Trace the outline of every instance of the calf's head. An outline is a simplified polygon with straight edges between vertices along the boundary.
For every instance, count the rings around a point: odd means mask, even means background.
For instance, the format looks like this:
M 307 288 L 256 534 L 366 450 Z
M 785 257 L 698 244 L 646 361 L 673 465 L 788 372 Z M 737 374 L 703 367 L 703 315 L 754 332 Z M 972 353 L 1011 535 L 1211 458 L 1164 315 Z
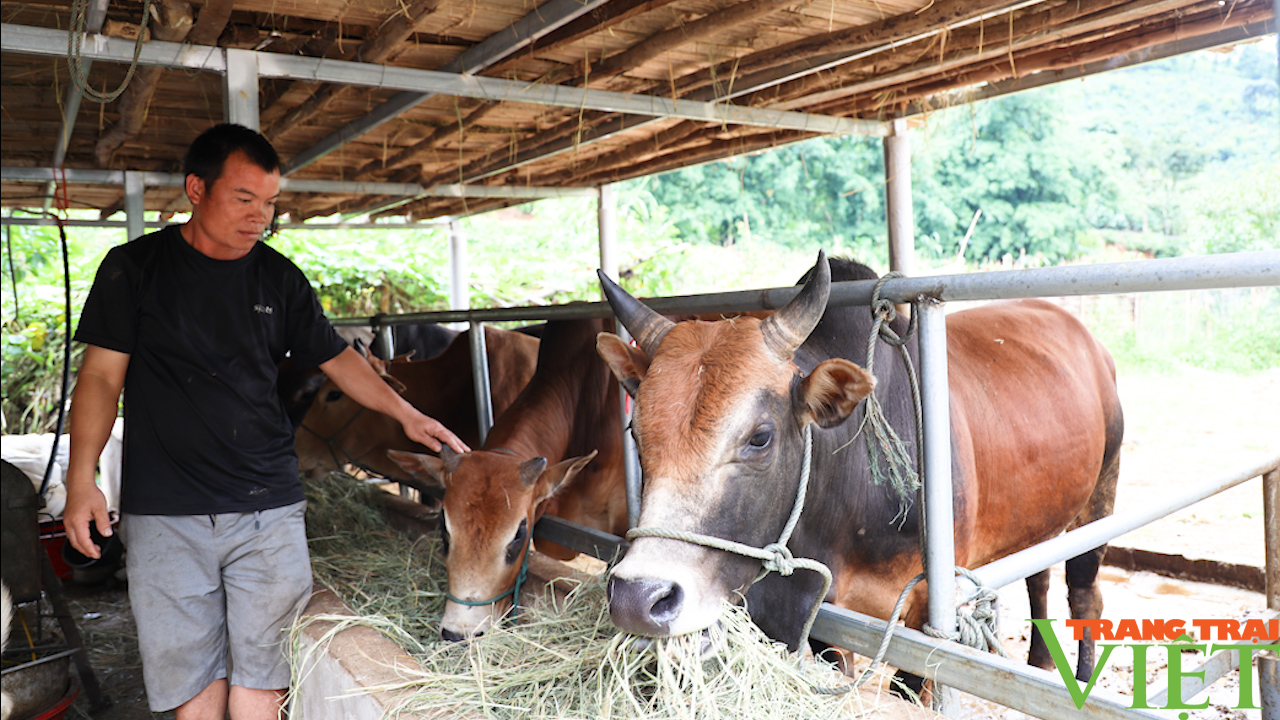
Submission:
M 777 541 L 796 498 L 803 452 L 803 430 L 810 422 L 826 428 L 841 423 L 874 388 L 874 377 L 847 359 L 821 361 L 805 376 L 793 356 L 824 314 L 831 276 L 822 253 L 811 279 L 789 305 L 768 318 L 671 323 L 601 276 L 611 307 L 639 344 L 633 348 L 614 335 L 601 332 L 596 347 L 635 401 L 632 423 L 645 479 L 639 526 L 693 532 L 761 547 Z M 723 601 L 737 602 L 760 570 L 760 561 L 678 540 L 640 536 L 610 575 L 610 615 L 621 630 L 659 638 L 699 631 L 718 621 Z
M 445 446 L 439 457 L 391 450 L 387 454 L 415 479 L 444 491 L 440 525 L 444 543 L 449 597 L 441 625 L 441 636 L 447 640 L 460 640 L 479 635 L 498 622 L 512 608 L 534 525 L 541 515 L 540 506 L 574 478 L 595 456 L 596 452 L 550 465 L 545 457 L 522 460 L 505 450 L 481 450 L 459 455 Z
M 307 413 L 295 432 L 295 448 L 299 461 L 299 468 L 304 477 L 313 478 L 335 471 L 341 471 L 346 463 L 356 463 L 384 470 L 386 447 L 404 436 L 398 423 L 390 417 L 374 411 L 367 411 L 334 383 L 332 379 L 327 379 L 319 389 Z M 385 382 L 402 395 L 405 391 L 405 385 L 385 371 L 385 365 L 375 358 L 368 358 Z

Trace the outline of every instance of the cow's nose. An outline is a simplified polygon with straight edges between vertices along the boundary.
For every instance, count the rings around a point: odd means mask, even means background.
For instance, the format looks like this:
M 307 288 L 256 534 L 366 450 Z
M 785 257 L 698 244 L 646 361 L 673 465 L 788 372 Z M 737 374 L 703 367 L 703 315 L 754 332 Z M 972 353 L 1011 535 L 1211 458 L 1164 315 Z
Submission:
M 448 642 L 459 642 L 464 640 L 465 636 L 462 634 L 446 628 L 441 627 L 441 638 Z M 480 636 L 479 632 L 476 636 Z
M 608 589 L 611 619 L 620 628 L 631 633 L 660 637 L 670 635 L 670 625 L 680 614 L 685 593 L 679 584 L 671 581 L 651 578 L 642 578 L 631 580 L 614 576 L 609 580 Z

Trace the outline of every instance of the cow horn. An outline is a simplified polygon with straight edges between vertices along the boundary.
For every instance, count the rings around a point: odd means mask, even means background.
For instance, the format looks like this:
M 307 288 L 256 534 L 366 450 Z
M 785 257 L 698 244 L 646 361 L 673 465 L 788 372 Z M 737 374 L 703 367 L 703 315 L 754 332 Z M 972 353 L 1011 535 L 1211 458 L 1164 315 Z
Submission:
M 830 269 L 824 252 L 820 250 L 810 280 L 786 306 L 763 321 L 761 327 L 765 345 L 784 360 L 790 359 L 816 326 L 826 309 L 830 286 Z
M 657 313 L 622 289 L 601 270 L 597 271 L 605 295 L 617 318 L 633 337 L 639 346 L 650 358 L 654 356 L 662 340 L 674 325 L 672 321 Z

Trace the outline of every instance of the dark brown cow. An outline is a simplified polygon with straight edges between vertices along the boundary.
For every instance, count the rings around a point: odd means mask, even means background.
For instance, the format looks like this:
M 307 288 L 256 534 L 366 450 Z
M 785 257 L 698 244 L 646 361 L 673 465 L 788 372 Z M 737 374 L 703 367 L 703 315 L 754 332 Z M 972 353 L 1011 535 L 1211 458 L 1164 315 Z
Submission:
M 301 368 L 290 357 L 278 366 L 277 391 L 295 431 L 308 411 L 320 388 L 327 378 L 318 367 Z M 435 323 L 394 326 L 393 335 L 397 354 L 403 356 L 411 354 L 413 359 L 424 360 L 435 357 L 445 350 L 458 335 L 457 331 Z M 337 334 L 367 357 L 373 349 L 374 332 L 369 325 L 343 326 L 335 328 Z
M 517 596 L 534 525 L 545 512 L 616 535 L 626 531 L 626 511 L 619 392 L 612 375 L 595 351 L 596 335 L 613 326 L 612 320 L 550 321 L 544 329 L 536 373 L 520 397 L 497 419 L 482 448 L 461 456 L 444 449 L 440 457 L 392 452 L 392 456 L 420 481 L 434 483 L 446 490 L 442 501 L 447 554 L 449 598 L 442 621 L 442 638 L 455 641 L 480 634 L 503 617 Z M 549 543 L 538 542 L 539 551 L 566 560 L 577 553 Z
M 635 398 L 633 422 L 645 479 L 640 525 L 712 535 L 760 547 L 777 541 L 798 489 L 804 426 L 813 425 L 813 468 L 804 512 L 788 546 L 796 557 L 815 558 L 831 567 L 836 580 L 825 600 L 885 619 L 906 582 L 921 571 L 916 507 L 900 518 L 898 501 L 870 479 L 862 425 L 866 396 L 874 389 L 889 421 L 910 448 L 916 442 L 912 406 L 903 364 L 896 350 L 878 340 L 875 379 L 847 358 L 864 358 L 871 319 L 866 307 L 826 308 L 830 275 L 822 255 L 810 281 L 790 305 L 764 321 L 669 323 L 605 279 L 614 312 L 641 344 L 633 349 L 611 335 L 601 335 L 599 351 Z M 1047 301 L 1026 300 L 993 304 L 949 316 L 947 323 L 957 564 L 974 568 L 1111 513 L 1123 425 L 1111 358 L 1078 321 Z M 699 631 L 718 620 L 722 603 L 744 594 L 754 620 L 772 637 L 796 649 L 804 620 L 821 583 L 816 573 L 801 571 L 785 578 L 773 573 L 752 587 L 760 562 L 676 540 L 639 536 L 610 578 L 611 615 L 620 628 L 641 635 L 666 636 Z M 1102 607 L 1095 576 L 1105 545 L 1066 562 L 1072 616 L 1098 618 Z M 923 582 L 909 599 L 903 616 L 910 627 L 921 628 L 928 610 Z M 1027 580 L 1033 616 L 1045 617 L 1048 571 Z M 836 260 L 834 273 L 839 280 L 872 279 L 876 274 L 858 264 Z M 1042 639 L 1034 637 L 1030 663 L 1051 667 Z M 1087 678 L 1093 662 L 1091 642 L 1082 644 L 1080 672 Z
M 372 411 L 366 411 L 331 381 L 327 379 L 294 436 L 300 471 L 310 478 L 354 464 L 390 477 L 403 474 L 385 453 L 390 449 L 425 452 L 427 448 L 410 441 L 394 418 Z M 471 447 L 480 444 L 468 332 L 463 333 L 439 356 L 425 361 L 397 361 L 385 364 L 373 357 L 369 360 L 417 409 L 443 423 Z M 534 375 L 539 340 L 523 333 L 486 327 L 486 343 L 491 379 L 491 397 L 495 415 L 506 409 Z

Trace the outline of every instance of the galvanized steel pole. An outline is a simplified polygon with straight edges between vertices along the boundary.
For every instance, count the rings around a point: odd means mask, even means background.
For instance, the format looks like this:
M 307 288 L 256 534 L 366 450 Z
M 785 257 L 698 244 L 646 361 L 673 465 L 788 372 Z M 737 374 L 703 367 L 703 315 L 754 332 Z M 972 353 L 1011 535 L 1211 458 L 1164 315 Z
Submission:
M 919 317 L 919 348 L 924 437 L 916 440 L 924 444 L 922 523 L 925 530 L 925 570 L 928 587 L 929 625 L 943 633 L 955 633 L 957 624 L 955 601 L 955 562 L 951 443 L 945 305 L 925 298 L 916 307 Z M 950 714 L 942 688 L 934 687 L 935 709 L 944 714 Z
M 1280 469 L 1274 469 L 1263 475 L 1264 518 L 1265 534 L 1265 587 L 1268 609 L 1280 613 Z M 1262 713 L 1263 720 L 1280 720 L 1280 660 L 1275 653 L 1259 655 L 1258 666 Z
M 124 174 L 124 206 L 126 214 L 126 240 L 131 241 L 146 233 L 145 218 L 145 204 L 144 199 L 145 187 L 142 173 L 127 170 Z
M 472 370 L 480 440 L 482 445 L 494 422 L 485 330 L 483 321 L 470 321 L 469 340 L 472 358 Z
M 628 409 L 629 398 L 625 390 L 619 384 L 620 411 L 622 415 L 624 466 L 628 527 L 636 527 L 639 518 L 642 481 L 636 445 L 630 429 L 631 414 Z M 616 196 L 612 185 L 603 185 L 599 187 L 598 206 L 598 230 L 601 270 L 615 282 L 619 281 L 619 256 L 617 236 Z M 618 324 L 614 332 L 627 341 L 631 339 L 625 328 Z

